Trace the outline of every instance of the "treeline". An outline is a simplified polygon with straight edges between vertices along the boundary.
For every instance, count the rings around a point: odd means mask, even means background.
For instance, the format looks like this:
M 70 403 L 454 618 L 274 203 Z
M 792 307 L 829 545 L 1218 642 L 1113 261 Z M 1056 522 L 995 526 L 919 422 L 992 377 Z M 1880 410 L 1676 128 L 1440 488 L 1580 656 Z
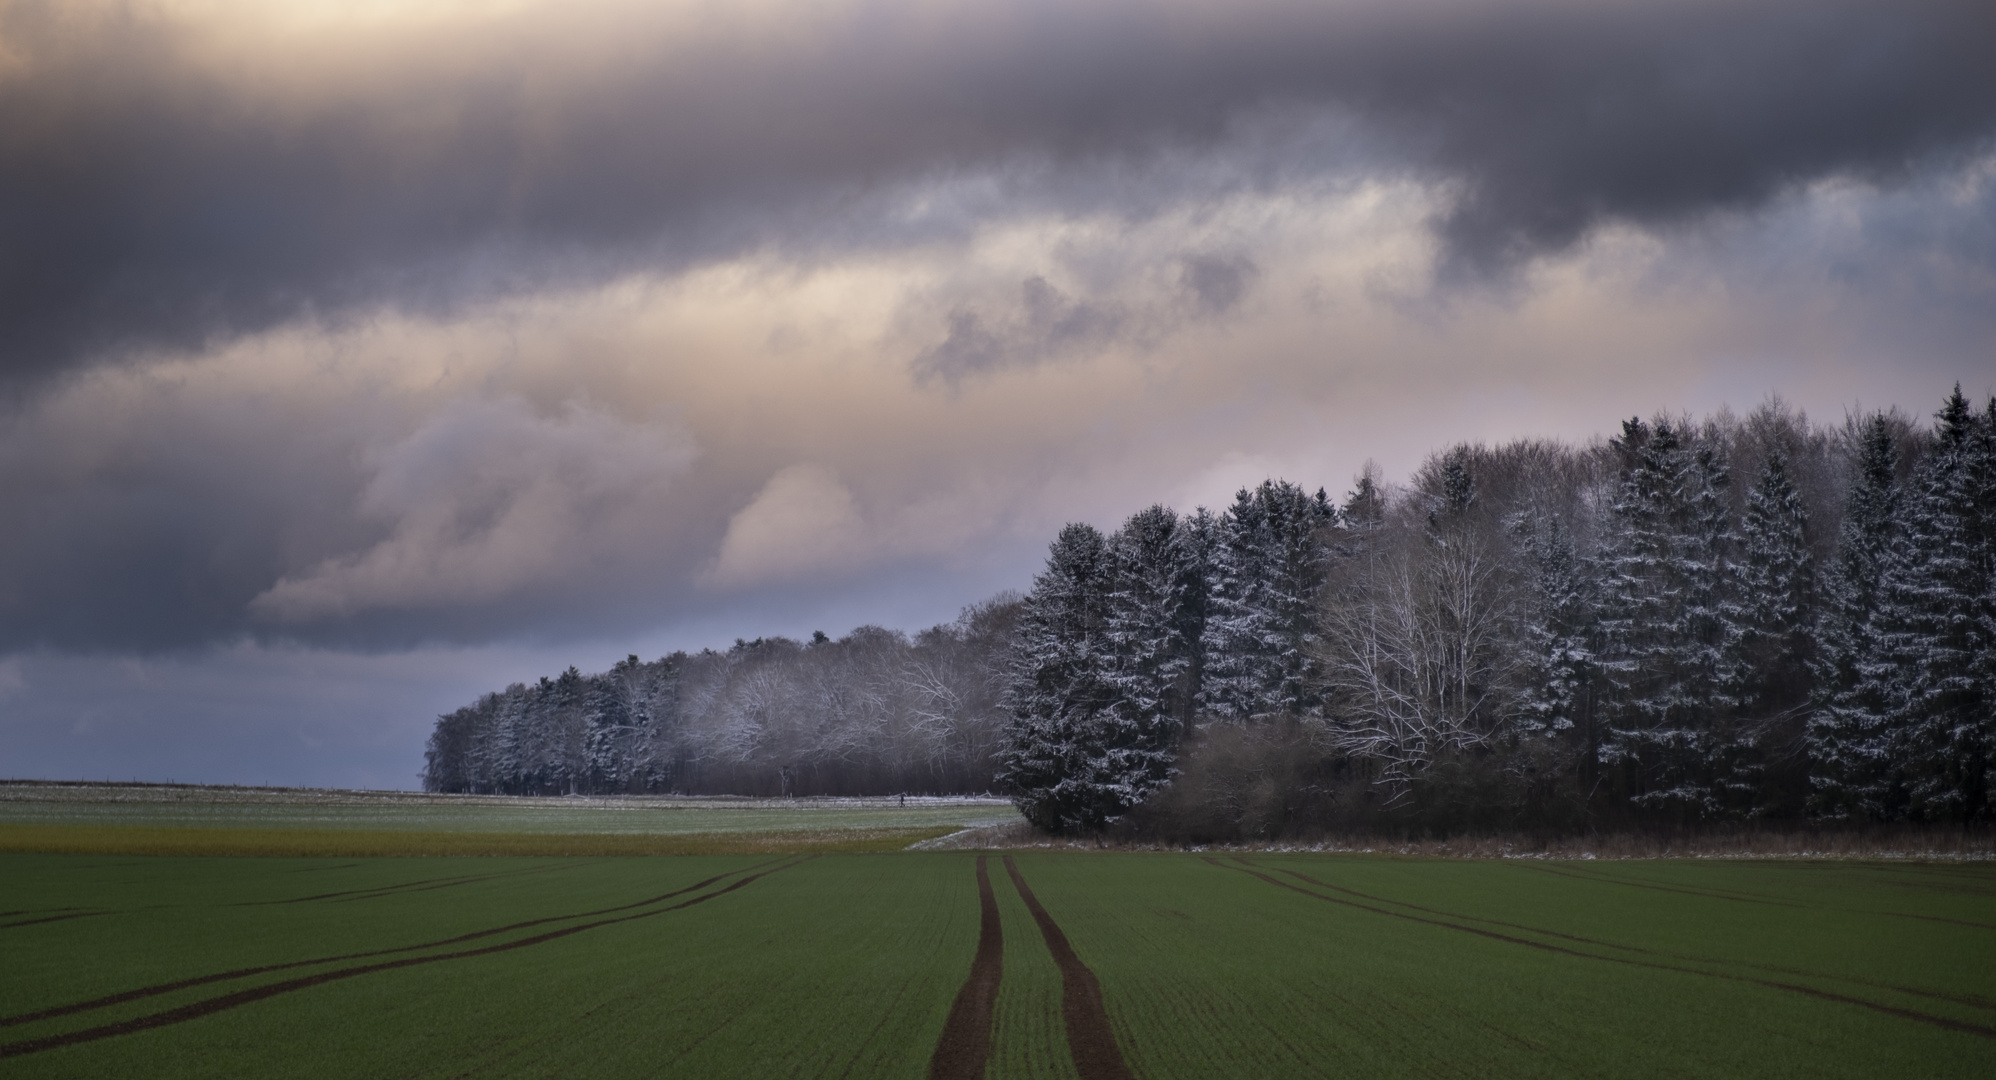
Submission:
M 870 629 L 838 642 L 766 642 L 510 689 L 440 720 L 424 779 L 436 790 L 968 791 L 999 783 L 1042 828 L 1210 840 L 1334 830 L 1584 829 L 1756 819 L 1986 821 L 1996 714 L 1996 399 L 1978 411 L 1956 390 L 1930 427 L 1880 413 L 1826 428 L 1774 405 L 1742 417 L 1631 419 L 1615 438 L 1582 448 L 1544 442 L 1457 447 L 1433 457 L 1403 486 L 1387 487 L 1369 470 L 1341 500 L 1275 480 L 1244 491 L 1220 514 L 1148 508 L 1111 533 L 1070 524 L 1025 598 L 994 602 L 912 640 Z
M 1245 492 L 1216 520 L 1152 507 L 1107 537 L 1082 524 L 1065 529 L 1024 605 L 1003 774 L 1030 820 L 1057 832 L 1117 827 L 1177 839 L 1221 839 L 1325 829 L 1421 830 L 1618 828 L 1768 818 L 1969 821 L 1991 817 L 1988 776 L 1996 723 L 1996 400 L 1978 414 L 1956 390 L 1929 431 L 1881 414 L 1825 430 L 1775 406 L 1742 418 L 1629 420 L 1615 439 L 1586 450 L 1535 442 L 1453 449 L 1430 460 L 1405 488 L 1386 492 L 1368 475 L 1338 508 L 1279 481 Z
M 773 796 L 980 792 L 992 790 L 1016 597 L 1002 596 L 966 610 L 957 621 L 909 636 L 869 626 L 834 641 L 821 633 L 804 643 L 780 637 L 739 642 L 724 652 L 677 653 L 647 664 L 633 655 L 601 675 L 583 675 L 573 667 L 558 677 L 510 687 L 439 718 L 426 751 L 424 790 L 505 794 L 630 793 L 734 794 Z

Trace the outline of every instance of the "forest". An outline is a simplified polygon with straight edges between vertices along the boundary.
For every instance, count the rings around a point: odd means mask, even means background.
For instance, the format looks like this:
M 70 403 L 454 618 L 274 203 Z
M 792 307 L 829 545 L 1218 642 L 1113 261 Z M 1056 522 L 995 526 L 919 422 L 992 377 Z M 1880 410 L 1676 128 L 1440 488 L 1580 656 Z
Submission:
M 1881 411 L 1822 425 L 1774 401 L 1749 413 L 1628 419 L 1615 436 L 1581 446 L 1545 441 L 1456 446 L 1434 454 L 1403 484 L 1387 484 L 1370 465 L 1341 499 L 1276 479 L 1242 491 L 1220 512 L 1148 507 L 1110 533 L 1082 523 L 1062 528 L 1027 593 L 1000 595 L 913 637 L 874 626 L 805 642 L 768 638 L 512 686 L 439 718 L 426 754 L 426 790 L 495 793 L 662 792 L 772 795 L 1007 792 L 1029 820 L 1048 831 L 1207 841 L 1347 831 L 1578 830 L 1748 821 L 1987 822 L 1996 715 L 1996 398 L 1978 410 L 1956 387 L 1929 424 Z

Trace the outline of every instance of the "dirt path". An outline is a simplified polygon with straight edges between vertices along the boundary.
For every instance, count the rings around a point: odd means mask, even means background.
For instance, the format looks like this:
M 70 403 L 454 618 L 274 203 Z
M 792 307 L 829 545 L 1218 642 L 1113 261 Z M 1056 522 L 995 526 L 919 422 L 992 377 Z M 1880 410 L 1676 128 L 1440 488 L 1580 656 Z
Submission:
M 1077 956 L 1061 929 L 1036 898 L 1009 855 L 1002 857 L 1009 877 L 1037 923 L 1062 977 L 1062 1011 L 1072 1058 L 1081 1080 L 1134 1080 L 1117 1044 L 1106 1013 L 1098 978 Z
M 1965 1022 L 1802 985 L 1721 972 L 1708 971 L 1623 957 L 1601 955 L 1435 918 L 1419 916 L 1325 894 L 1284 881 L 1248 866 L 1229 865 L 1213 858 L 1201 856 L 1203 860 L 1216 867 L 1244 873 L 1275 886 L 1323 901 L 1391 917 L 1466 933 L 1549 952 L 1598 961 L 1694 975 L 1794 992 L 1821 999 L 1854 1005 L 1897 1017 L 1996 1040 L 1996 1028 Z
M 562 928 L 523 939 L 475 949 L 375 963 L 331 971 L 247 989 L 129 1020 L 65 1034 L 0 1044 L 0 1060 L 180 1023 L 287 993 L 371 973 L 505 952 L 563 938 L 594 928 L 648 918 L 701 904 L 740 889 L 756 880 L 797 864 L 793 862 L 743 877 L 726 886 L 667 907 Z M 499 931 L 486 931 L 469 937 L 483 936 Z
M 974 864 L 980 903 L 980 933 L 971 971 L 956 997 L 929 1066 L 929 1080 L 982 1080 L 989 1057 L 994 1010 L 1002 975 L 1003 946 L 1001 922 L 984 855 L 978 855 Z

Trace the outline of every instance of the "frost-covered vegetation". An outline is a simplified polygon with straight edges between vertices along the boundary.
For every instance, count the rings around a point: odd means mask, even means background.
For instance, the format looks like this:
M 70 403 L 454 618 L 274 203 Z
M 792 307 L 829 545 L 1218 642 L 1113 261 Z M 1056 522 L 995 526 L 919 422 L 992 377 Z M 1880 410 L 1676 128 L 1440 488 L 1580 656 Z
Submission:
M 517 684 L 440 718 L 430 740 L 423 780 L 427 791 L 511 794 L 712 793 L 773 796 L 983 792 L 992 789 L 1017 598 L 1002 596 L 914 637 L 866 626 L 837 641 L 820 634 L 806 644 L 780 637 L 737 642 L 725 652 L 678 653 L 647 664 L 633 655 L 603 674 L 583 676 L 576 668 L 531 685 Z
M 1930 426 L 1879 413 L 1825 427 L 1773 404 L 1746 416 L 1628 420 L 1615 438 L 1583 448 L 1537 441 L 1444 450 L 1398 487 L 1367 471 L 1342 500 L 1271 479 L 1217 514 L 1150 507 L 1109 535 L 1082 523 L 1064 528 L 1028 595 L 1000 598 L 912 639 L 869 627 L 839 641 L 768 640 L 512 688 L 439 720 L 425 778 L 431 789 L 512 792 L 647 790 L 769 792 L 971 791 L 1002 783 L 1031 821 L 1056 832 L 1117 828 L 1179 839 L 1230 839 L 1336 828 L 1553 830 L 1769 819 L 1976 821 L 1991 818 L 1988 772 L 1996 743 L 1996 403 L 1978 411 L 1956 390 Z

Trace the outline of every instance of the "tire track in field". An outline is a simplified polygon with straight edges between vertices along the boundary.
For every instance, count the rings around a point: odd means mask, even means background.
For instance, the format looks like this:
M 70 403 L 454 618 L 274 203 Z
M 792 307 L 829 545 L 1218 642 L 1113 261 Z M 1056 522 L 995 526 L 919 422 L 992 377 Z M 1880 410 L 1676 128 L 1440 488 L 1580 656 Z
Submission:
M 229 906 L 275 906 L 326 900 L 349 901 L 407 892 L 418 892 L 519 875 L 551 872 L 565 867 L 533 867 L 487 874 L 425 879 L 388 886 L 332 892 L 287 899 L 243 902 Z
M 326 972 L 252 988 L 134 1019 L 61 1035 L 50 1036 L 0 1045 L 0 1060 L 186 1022 L 291 992 L 367 974 L 506 952 L 571 936 L 594 928 L 648 918 L 691 907 L 735 891 L 761 878 L 797 864 L 793 863 L 744 877 L 724 887 L 668 907 L 567 927 L 511 942 L 431 956 L 406 958 Z
M 1526 863 L 1523 868 L 1575 879 L 1711 898 L 1819 911 L 1852 910 L 1782 901 L 1741 893 L 1711 890 L 1701 890 L 1634 881 L 1598 872 L 1582 872 L 1571 870 L 1562 870 Z M 1938 922 L 1985 930 L 1996 930 L 1996 925 L 1936 916 L 1864 909 L 1859 913 L 1917 920 Z
M 1073 950 L 1067 938 L 1030 889 L 1009 854 L 1002 859 L 1013 884 L 1038 925 L 1062 977 L 1062 1013 L 1072 1059 L 1081 1080 L 1134 1080 L 1117 1044 L 1104 1005 L 1099 980 Z
M 929 1080 L 982 1080 L 992 1048 L 991 1038 L 995 1005 L 1002 976 L 1003 947 L 1001 919 L 987 869 L 987 856 L 979 854 L 975 863 L 980 909 L 980 929 L 978 943 L 971 970 L 954 1001 L 929 1065 Z
M 51 915 L 5 923 L 0 923 L 0 929 L 7 929 L 112 914 L 108 911 L 88 911 L 66 914 Z
M 1881 911 L 1868 911 L 1862 913 L 1925 921 L 1937 922 L 1983 930 L 1996 930 L 1996 925 L 1944 917 L 1897 912 Z
M 1520 862 L 1523 869 L 1584 881 L 1620 885 L 1635 888 L 1738 902 L 1799 909 L 1822 909 L 1818 906 L 1724 891 L 1705 890 L 1635 881 L 1599 873 L 1586 873 Z
M 1227 865 L 1214 858 L 1202 856 L 1203 860 L 1216 867 L 1244 873 L 1275 886 L 1323 901 L 1418 923 L 1445 928 L 1548 952 L 1599 961 L 1699 976 L 1789 991 L 1820 999 L 1854 1005 L 1897 1017 L 1996 1040 L 1996 1028 L 1924 1013 L 1807 986 L 1722 972 L 1704 971 L 1624 957 L 1606 956 L 1442 920 L 1409 914 L 1317 892 L 1281 880 L 1249 867 Z
M 1688 962 L 1741 968 L 1841 982 L 1931 999 L 1983 1010 L 1996 1010 L 1996 1003 L 1981 997 L 1956 995 L 1854 977 L 1749 961 L 1714 958 L 1629 945 L 1516 923 L 1428 907 L 1390 898 L 1365 893 L 1321 880 L 1291 869 L 1275 867 L 1276 871 L 1317 887 L 1364 899 L 1448 918 L 1503 927 L 1594 946 Z M 1259 868 L 1257 864 L 1236 855 L 1232 860 L 1244 866 Z
M 584 912 L 542 917 L 444 939 L 387 949 L 344 954 L 245 968 L 143 987 L 78 1003 L 0 1018 L 0 1027 L 16 1026 L 100 1009 L 190 988 L 292 969 L 450 946 L 549 923 L 616 913 L 654 904 L 706 888 L 731 876 L 747 873 L 789 858 L 785 856 L 714 876 L 688 886 L 637 902 Z

